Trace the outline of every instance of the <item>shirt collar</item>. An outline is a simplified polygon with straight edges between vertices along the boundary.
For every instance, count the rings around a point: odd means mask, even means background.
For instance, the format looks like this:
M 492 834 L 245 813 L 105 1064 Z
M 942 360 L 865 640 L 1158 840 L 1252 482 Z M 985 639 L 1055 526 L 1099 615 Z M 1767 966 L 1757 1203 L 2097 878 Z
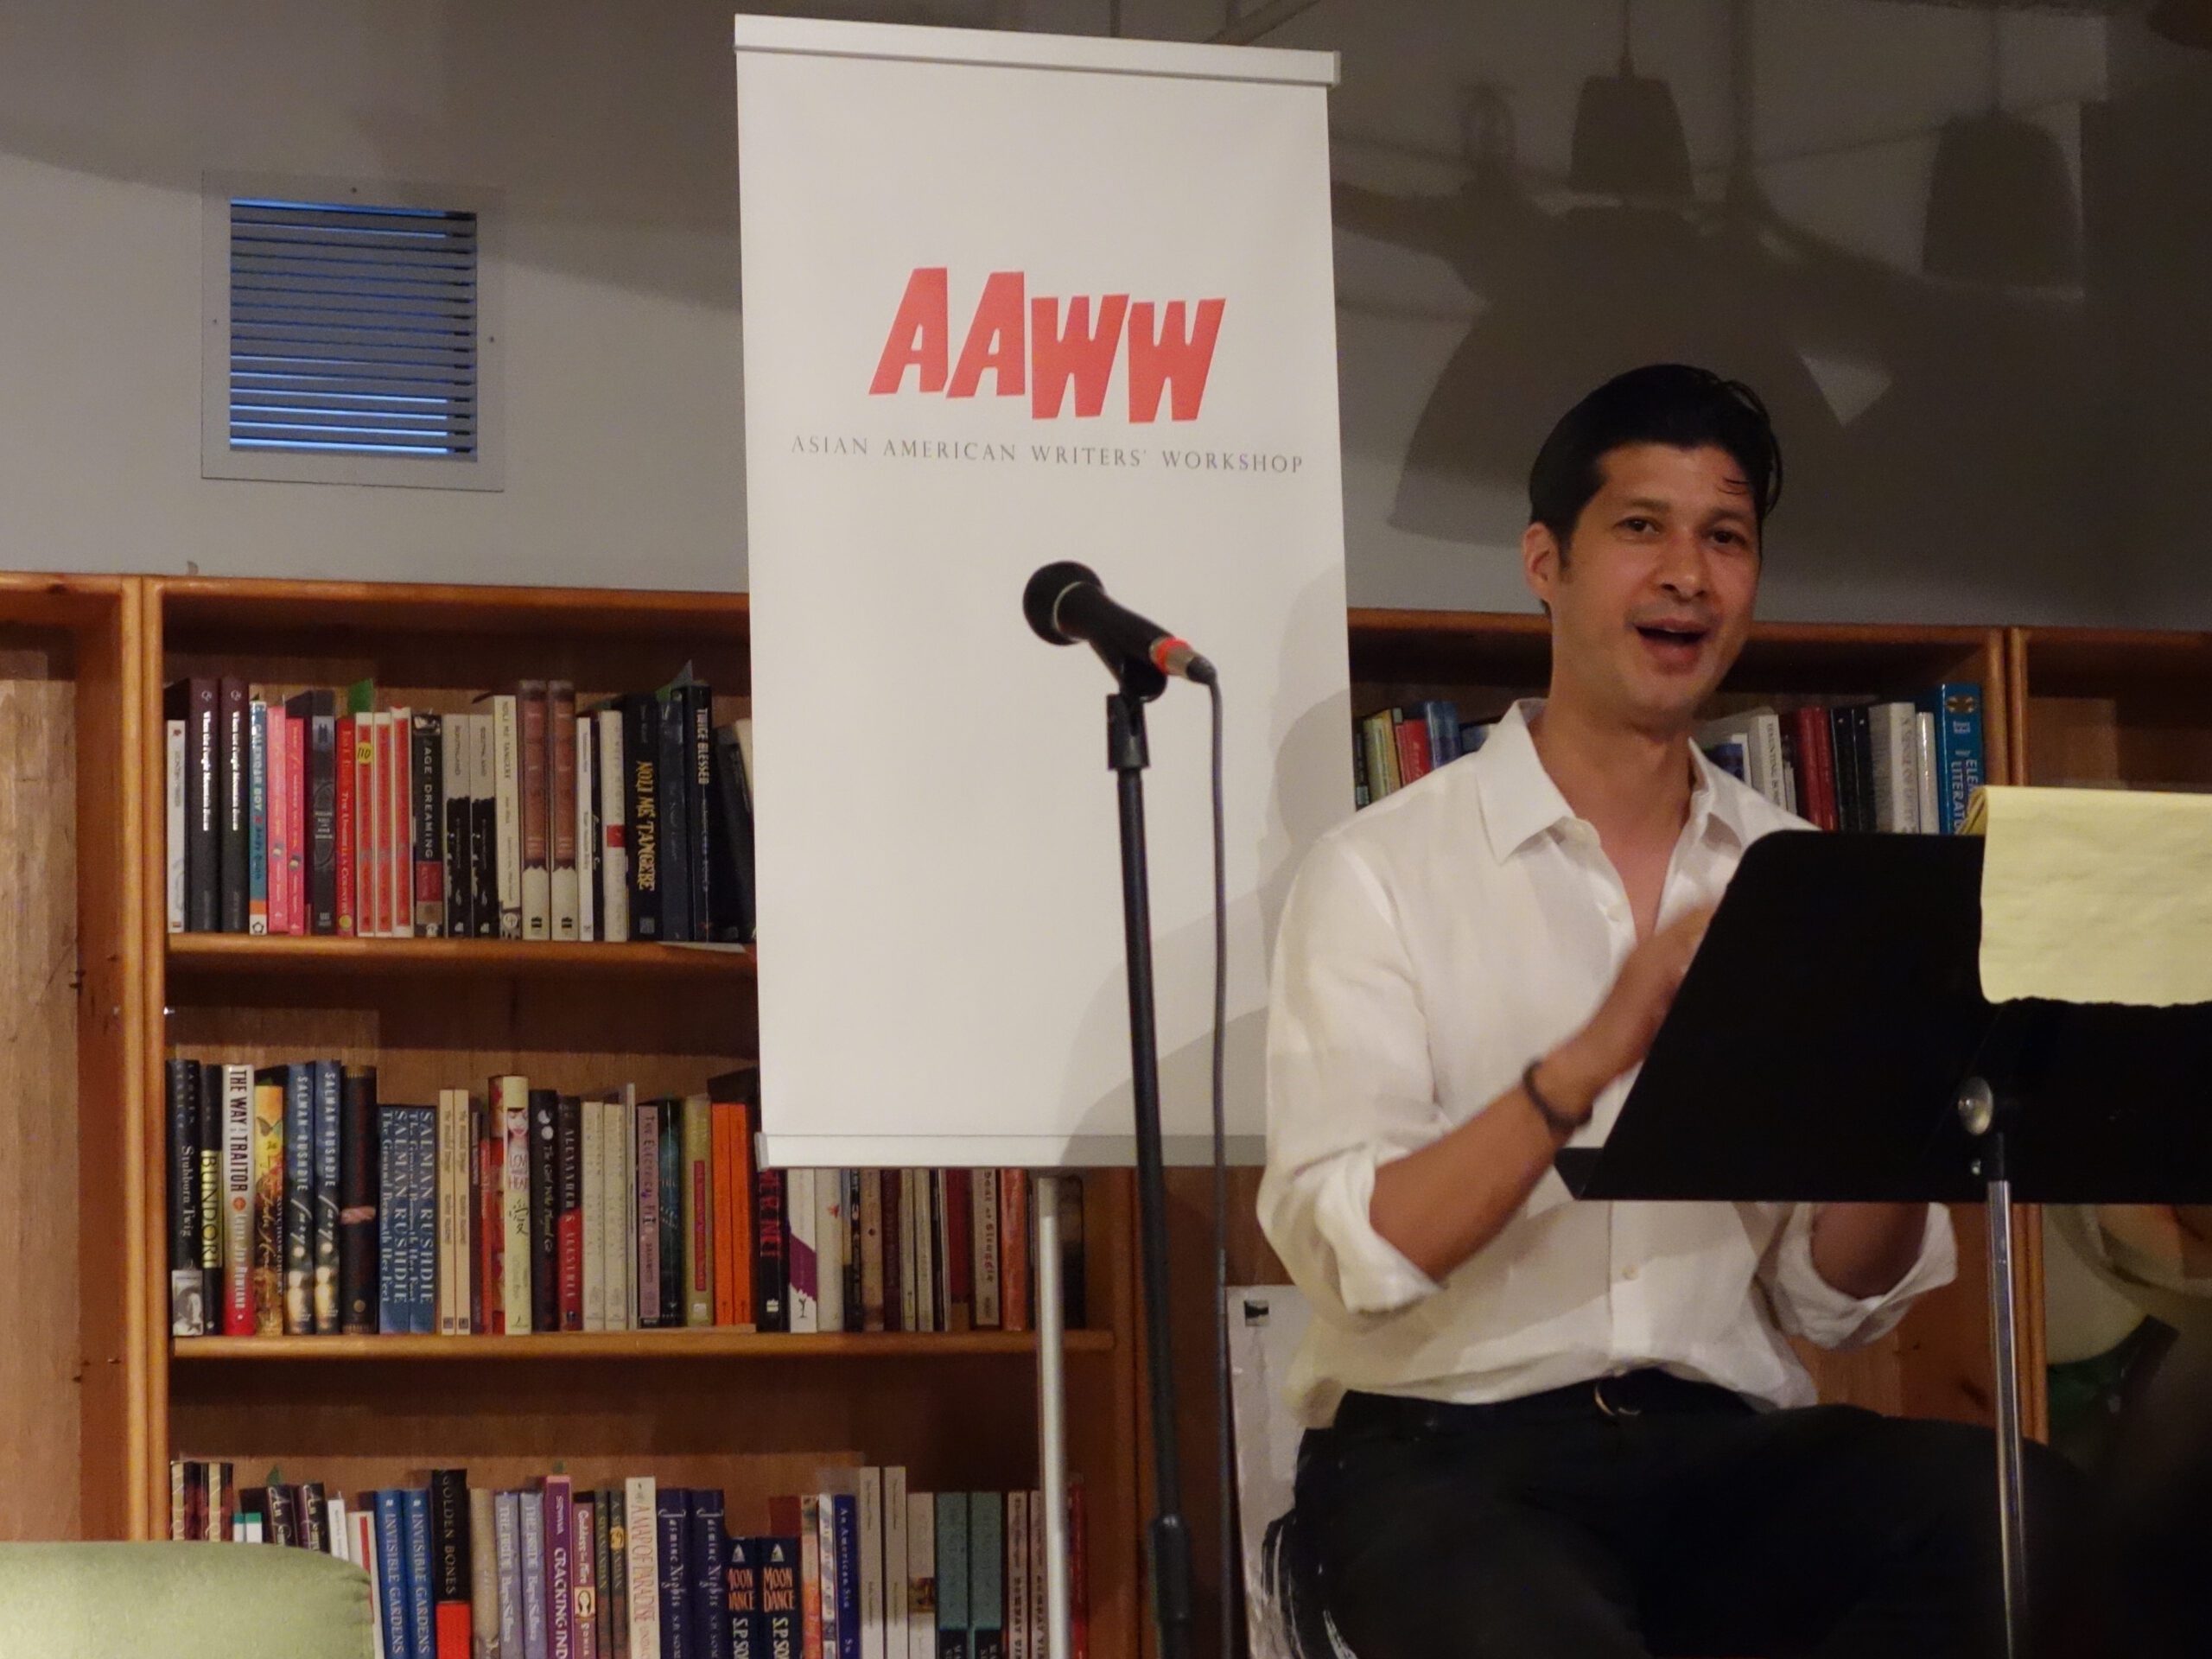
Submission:
M 1573 821 L 1576 816 L 1541 761 L 1529 731 L 1529 721 L 1542 709 L 1542 698 L 1518 700 L 1498 721 L 1479 751 L 1469 761 L 1480 797 L 1485 829 L 1494 856 L 1502 862 L 1532 840 L 1560 824 Z M 1716 766 L 1692 743 L 1693 786 L 1686 829 L 1693 842 L 1718 833 L 1741 849 L 1751 839 L 1744 819 L 1742 787 Z

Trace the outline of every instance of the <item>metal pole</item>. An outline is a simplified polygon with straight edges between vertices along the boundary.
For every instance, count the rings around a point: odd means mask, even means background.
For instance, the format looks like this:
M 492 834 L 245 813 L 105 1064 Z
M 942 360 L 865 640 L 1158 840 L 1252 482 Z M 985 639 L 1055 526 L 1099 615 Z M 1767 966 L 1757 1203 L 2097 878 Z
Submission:
M 1061 1293 L 1060 1187 L 1055 1176 L 1040 1173 L 1033 1182 L 1038 1242 L 1037 1291 L 1040 1497 L 1045 1511 L 1047 1659 L 1070 1659 L 1072 1654 L 1070 1579 L 1071 1543 L 1067 1503 L 1065 1371 L 1065 1313 Z
M 2012 1188 L 2005 1166 L 2003 1134 L 1991 1134 L 1985 1154 L 1988 1269 L 1999 1465 L 1999 1541 L 2005 1592 L 2006 1649 L 2008 1655 L 2020 1655 L 2025 1647 L 2026 1585 L 2023 1445 L 2017 1363 Z

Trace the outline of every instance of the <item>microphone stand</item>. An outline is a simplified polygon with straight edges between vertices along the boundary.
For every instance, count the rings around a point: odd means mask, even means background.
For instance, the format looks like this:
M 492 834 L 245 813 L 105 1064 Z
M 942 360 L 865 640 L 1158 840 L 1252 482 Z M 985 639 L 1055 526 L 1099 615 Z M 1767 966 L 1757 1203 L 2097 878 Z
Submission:
M 1142 1288 L 1151 1410 L 1155 1516 L 1147 1527 L 1160 1659 L 1185 1659 L 1191 1619 L 1191 1558 L 1186 1523 L 1181 1510 L 1168 1305 L 1168 1261 L 1142 778 L 1149 761 L 1142 709 L 1165 690 L 1166 676 L 1147 661 L 1112 664 L 1121 688 L 1107 698 L 1109 765 L 1117 779 L 1129 1012 Z

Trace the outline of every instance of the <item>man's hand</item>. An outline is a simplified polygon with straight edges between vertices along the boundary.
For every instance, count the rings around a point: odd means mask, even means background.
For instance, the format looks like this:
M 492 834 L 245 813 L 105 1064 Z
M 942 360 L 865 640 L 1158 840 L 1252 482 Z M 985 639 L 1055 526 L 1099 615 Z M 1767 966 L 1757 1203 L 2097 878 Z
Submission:
M 1567 1113 L 1585 1116 L 1605 1086 L 1646 1057 L 1715 911 L 1708 905 L 1688 912 L 1642 941 L 1626 959 L 1609 995 L 1586 1025 L 1541 1063 L 1537 1081 Z

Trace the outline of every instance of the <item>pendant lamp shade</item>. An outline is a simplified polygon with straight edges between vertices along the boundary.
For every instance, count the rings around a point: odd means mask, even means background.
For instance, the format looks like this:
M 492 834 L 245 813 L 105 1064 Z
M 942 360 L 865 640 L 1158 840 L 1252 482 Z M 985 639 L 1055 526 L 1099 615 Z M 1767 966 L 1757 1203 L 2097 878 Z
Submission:
M 1628 200 L 1681 203 L 1692 199 L 1692 178 L 1685 135 L 1671 90 L 1666 80 L 1635 74 L 1624 65 L 1617 74 L 1587 78 L 1580 92 L 1572 142 L 1568 182 L 1576 192 Z

